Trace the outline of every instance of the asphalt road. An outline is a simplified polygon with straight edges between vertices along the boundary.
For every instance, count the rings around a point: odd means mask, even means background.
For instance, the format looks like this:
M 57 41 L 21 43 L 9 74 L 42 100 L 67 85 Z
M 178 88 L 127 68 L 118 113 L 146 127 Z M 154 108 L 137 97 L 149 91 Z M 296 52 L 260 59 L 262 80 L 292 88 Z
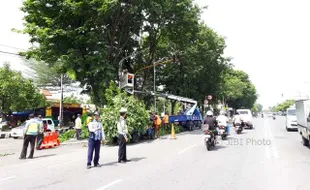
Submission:
M 117 147 L 102 147 L 100 162 L 104 167 L 86 170 L 86 154 L 87 148 L 80 145 L 63 146 L 54 149 L 35 152 L 35 160 L 18 160 L 18 154 L 0 157 L 0 189 L 36 189 L 95 190 L 109 189 L 114 190 L 145 190 L 164 190 L 168 189 L 185 190 L 200 190 L 204 189 L 221 190 L 243 190 L 247 189 L 256 190 L 310 190 L 310 183 L 308 173 L 310 166 L 310 150 L 302 145 L 300 135 L 296 132 L 286 132 L 284 118 L 279 116 L 276 120 L 266 118 L 254 120 L 255 130 L 246 130 L 238 136 L 233 130 L 228 140 L 220 142 L 218 146 L 212 151 L 207 151 L 203 141 L 201 130 L 177 135 L 176 141 L 166 138 L 127 147 L 128 157 L 132 162 L 125 164 L 117 164 Z M 3 145 L 4 139 L 1 143 L 0 150 Z

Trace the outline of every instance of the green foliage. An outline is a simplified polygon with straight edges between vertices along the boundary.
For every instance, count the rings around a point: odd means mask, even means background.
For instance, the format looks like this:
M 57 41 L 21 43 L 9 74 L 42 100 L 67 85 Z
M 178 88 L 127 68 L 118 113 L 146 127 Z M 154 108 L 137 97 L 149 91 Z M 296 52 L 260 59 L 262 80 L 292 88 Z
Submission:
M 134 131 L 140 134 L 144 134 L 145 133 L 149 118 L 148 112 L 146 110 L 144 103 L 136 99 L 132 96 L 127 96 L 127 94 L 119 91 L 116 86 L 114 82 L 111 82 L 109 87 L 106 91 L 105 96 L 108 103 L 106 108 L 101 109 L 103 122 L 106 138 L 108 140 L 112 140 L 113 138 L 118 136 L 117 131 L 117 123 L 120 117 L 119 111 L 122 107 L 127 108 L 128 114 L 127 112 L 127 116 L 128 136 Z
M 37 108 L 46 106 L 47 104 L 44 97 L 34 85 L 32 81 L 27 79 L 23 78 L 20 72 L 13 71 L 8 64 L 4 64 L 4 66 L 0 68 L 0 107 L 3 112 L 6 113 L 10 111 L 21 111 L 29 109 Z
M 290 106 L 294 105 L 295 101 L 293 100 L 287 100 L 283 102 L 271 108 L 273 109 L 270 109 L 274 112 L 282 111 L 286 111 L 286 108 L 287 110 Z
M 263 110 L 263 106 L 260 104 L 256 104 L 252 107 L 251 111 L 253 112 L 257 112 L 255 113 L 260 112 Z
M 258 97 L 255 86 L 252 83 L 249 78 L 248 74 L 242 71 L 238 70 L 234 70 L 231 68 L 225 71 L 222 75 L 222 81 L 220 86 L 221 86 L 219 95 L 225 98 L 230 107 L 238 108 L 252 108 L 254 105 Z
M 75 137 L 76 131 L 74 130 L 69 130 L 65 132 L 61 134 L 60 134 L 59 138 L 58 138 L 60 142 L 64 142 L 65 141 L 70 140 L 70 139 Z

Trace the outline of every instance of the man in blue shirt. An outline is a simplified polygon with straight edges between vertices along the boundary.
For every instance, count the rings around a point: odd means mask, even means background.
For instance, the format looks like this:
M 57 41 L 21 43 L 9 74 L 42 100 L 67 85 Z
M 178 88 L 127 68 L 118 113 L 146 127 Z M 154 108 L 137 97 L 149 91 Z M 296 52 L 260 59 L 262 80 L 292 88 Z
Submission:
M 101 141 L 104 143 L 105 136 L 102 123 L 101 124 L 99 113 L 96 112 L 94 115 L 95 115 L 95 119 L 91 122 L 88 125 L 89 133 L 88 150 L 87 165 L 87 169 L 90 169 L 91 167 L 91 162 L 94 161 L 94 164 L 95 167 L 101 167 L 100 163 L 99 165 L 99 161 L 100 151 Z M 93 153 L 95 152 L 94 160 L 93 159 Z

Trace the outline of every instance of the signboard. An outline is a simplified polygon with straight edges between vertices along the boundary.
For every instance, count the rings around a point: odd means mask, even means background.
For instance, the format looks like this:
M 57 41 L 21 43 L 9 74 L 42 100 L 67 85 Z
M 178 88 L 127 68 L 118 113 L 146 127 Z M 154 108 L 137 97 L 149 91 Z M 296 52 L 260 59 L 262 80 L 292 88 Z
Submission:
M 212 96 L 210 95 L 208 95 L 207 99 L 210 100 L 212 100 Z

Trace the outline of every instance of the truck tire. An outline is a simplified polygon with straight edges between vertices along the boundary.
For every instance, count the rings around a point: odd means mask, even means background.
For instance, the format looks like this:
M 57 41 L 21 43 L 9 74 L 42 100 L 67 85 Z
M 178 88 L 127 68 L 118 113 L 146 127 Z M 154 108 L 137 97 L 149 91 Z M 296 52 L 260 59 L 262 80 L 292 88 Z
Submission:
M 303 137 L 302 138 L 304 147 L 305 146 L 309 146 L 309 140 Z
M 191 125 L 190 121 L 187 121 L 186 123 L 186 127 L 189 131 L 193 131 L 191 129 Z

